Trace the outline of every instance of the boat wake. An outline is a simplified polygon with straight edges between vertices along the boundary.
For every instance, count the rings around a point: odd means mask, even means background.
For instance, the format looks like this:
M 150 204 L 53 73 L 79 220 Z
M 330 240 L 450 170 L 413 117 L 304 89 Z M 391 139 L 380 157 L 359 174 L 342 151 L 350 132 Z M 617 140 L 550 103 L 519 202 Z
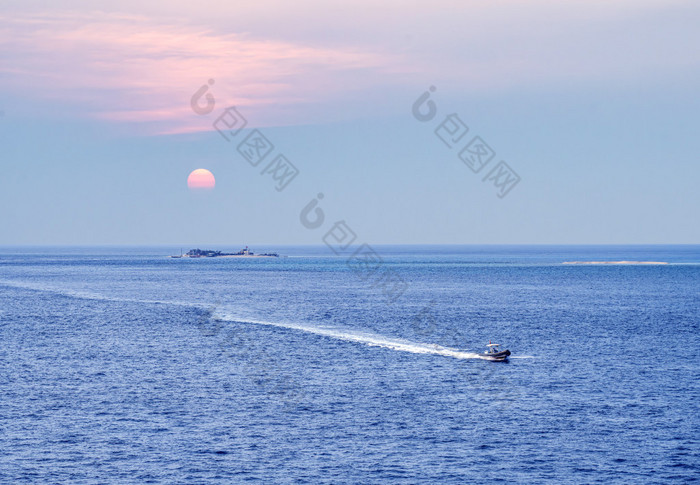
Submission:
M 388 337 L 377 334 L 362 332 L 353 330 L 285 322 L 273 322 L 249 319 L 243 319 L 225 312 L 215 312 L 211 317 L 217 320 L 240 323 L 271 326 L 295 330 L 340 340 L 400 351 L 418 354 L 429 354 L 438 355 L 460 359 L 482 359 L 487 360 L 482 354 L 441 346 L 435 344 L 419 343 L 397 338 Z
M 210 317 L 219 321 L 271 326 L 304 332 L 339 340 L 416 354 L 431 354 L 460 359 L 477 359 L 488 360 L 481 354 L 433 344 L 414 342 L 402 339 L 354 330 L 290 322 L 274 322 L 244 318 L 224 311 L 214 310 Z M 201 303 L 195 303 L 176 301 L 139 299 L 107 296 L 88 291 L 67 289 L 59 289 L 54 287 L 17 281 L 0 280 L 0 286 L 6 286 L 44 292 L 48 292 L 78 299 L 149 304 L 157 304 L 183 306 L 211 311 L 212 306 Z
M 115 302 L 135 303 L 146 304 L 163 305 L 182 306 L 206 310 L 213 306 L 203 303 L 195 303 L 180 301 L 167 300 L 145 299 L 106 296 L 102 294 L 86 290 L 60 289 L 52 286 L 18 281 L 4 280 L 0 280 L 0 286 L 10 287 L 54 294 L 76 299 Z

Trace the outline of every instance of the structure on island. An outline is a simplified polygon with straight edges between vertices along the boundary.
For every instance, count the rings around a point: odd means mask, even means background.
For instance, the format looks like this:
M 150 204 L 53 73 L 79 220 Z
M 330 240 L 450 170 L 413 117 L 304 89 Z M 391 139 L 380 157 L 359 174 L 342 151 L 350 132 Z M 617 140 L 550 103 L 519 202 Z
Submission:
M 201 258 L 224 257 L 279 257 L 278 253 L 266 253 L 256 254 L 247 247 L 235 253 L 225 253 L 221 251 L 212 250 L 192 249 L 185 253 L 178 256 L 169 256 L 172 258 Z

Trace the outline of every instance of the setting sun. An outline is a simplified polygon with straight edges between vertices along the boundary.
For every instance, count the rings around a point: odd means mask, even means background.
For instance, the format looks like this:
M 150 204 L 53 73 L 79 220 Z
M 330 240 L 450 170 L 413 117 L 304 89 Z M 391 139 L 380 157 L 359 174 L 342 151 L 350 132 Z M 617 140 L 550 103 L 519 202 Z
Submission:
M 207 189 L 209 190 L 215 188 L 215 179 L 213 174 L 209 170 L 205 169 L 196 169 L 190 173 L 187 180 L 187 184 L 190 189 Z

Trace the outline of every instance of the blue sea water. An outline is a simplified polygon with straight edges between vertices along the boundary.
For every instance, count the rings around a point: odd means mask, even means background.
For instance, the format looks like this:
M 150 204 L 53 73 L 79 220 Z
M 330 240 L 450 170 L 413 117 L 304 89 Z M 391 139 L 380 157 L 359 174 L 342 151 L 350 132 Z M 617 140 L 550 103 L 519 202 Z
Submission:
M 700 478 L 700 246 L 437 246 L 375 246 L 382 261 L 349 259 L 321 247 L 269 247 L 284 256 L 276 259 L 170 259 L 180 248 L 0 248 L 0 483 L 473 483 L 495 480 L 516 483 L 690 483 Z M 513 351 L 508 363 L 488 362 L 479 356 L 491 339 Z M 564 261 L 664 261 L 667 265 L 565 265 Z

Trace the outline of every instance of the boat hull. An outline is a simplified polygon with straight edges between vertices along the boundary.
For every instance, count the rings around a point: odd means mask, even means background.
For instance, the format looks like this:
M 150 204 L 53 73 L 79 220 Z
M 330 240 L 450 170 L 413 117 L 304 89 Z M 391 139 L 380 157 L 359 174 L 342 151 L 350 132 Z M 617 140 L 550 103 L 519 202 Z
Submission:
M 495 361 L 505 361 L 511 353 L 509 350 L 505 350 L 497 353 L 489 353 L 483 354 L 484 358 L 488 360 Z

